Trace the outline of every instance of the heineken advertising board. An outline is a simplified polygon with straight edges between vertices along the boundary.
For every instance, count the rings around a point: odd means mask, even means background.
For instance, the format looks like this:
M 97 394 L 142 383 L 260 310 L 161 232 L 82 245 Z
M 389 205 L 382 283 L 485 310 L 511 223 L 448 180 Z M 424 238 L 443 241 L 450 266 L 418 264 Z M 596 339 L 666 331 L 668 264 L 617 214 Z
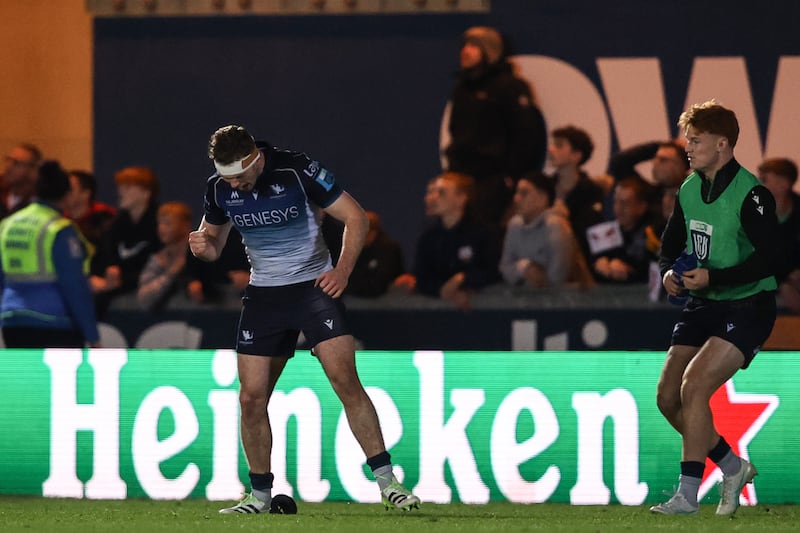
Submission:
M 361 352 L 357 355 L 361 378 L 376 406 L 398 477 L 424 501 L 479 503 L 494 501 L 637 505 L 659 501 L 677 482 L 681 440 L 655 408 L 655 389 L 664 353 L 640 352 Z M 238 436 L 238 399 L 235 354 L 229 350 L 4 350 L 0 370 L 0 493 L 99 499 L 149 498 L 235 500 L 243 490 L 248 471 Z M 274 491 L 312 502 L 331 500 L 378 502 L 380 497 L 340 406 L 317 360 L 304 351 L 289 362 L 270 405 L 273 435 Z M 711 398 L 718 428 L 738 453 L 756 463 L 760 476 L 743 491 L 743 503 L 800 503 L 796 456 L 800 410 L 797 353 L 763 352 Z M 700 494 L 715 502 L 720 472 L 709 462 Z

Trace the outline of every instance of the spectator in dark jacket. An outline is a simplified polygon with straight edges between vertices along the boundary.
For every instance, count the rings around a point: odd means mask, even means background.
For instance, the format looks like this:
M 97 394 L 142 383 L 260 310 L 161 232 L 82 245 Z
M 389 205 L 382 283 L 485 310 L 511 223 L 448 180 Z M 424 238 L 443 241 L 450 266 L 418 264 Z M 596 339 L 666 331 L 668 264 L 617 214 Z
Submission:
M 449 172 L 438 176 L 435 185 L 436 189 L 435 214 L 438 218 L 434 225 L 422 234 L 417 245 L 413 282 L 408 284 L 408 275 L 399 277 L 398 285 L 409 288 L 414 287 L 420 293 L 451 301 L 465 311 L 471 307 L 470 297 L 473 292 L 500 280 L 498 265 L 501 253 L 502 237 L 495 226 L 475 221 L 468 208 L 473 192 L 473 180 L 467 175 Z
M 514 74 L 512 66 L 507 60 L 503 38 L 497 30 L 487 27 L 472 27 L 464 33 L 460 56 L 460 69 L 457 73 L 458 81 L 451 95 L 449 121 L 447 125 L 450 141 L 444 149 L 447 170 L 472 176 L 476 183 L 476 196 L 482 199 L 475 212 L 478 216 L 489 223 L 504 224 L 510 206 L 516 181 L 523 173 L 543 169 L 547 144 L 547 131 L 542 114 L 535 103 L 531 89 L 527 82 Z
M 114 175 L 119 195 L 119 206 L 104 244 L 109 263 L 105 268 L 105 275 L 101 280 L 93 280 L 93 286 L 97 293 L 96 299 L 99 316 L 103 315 L 113 297 L 122 294 L 137 291 L 139 276 L 151 254 L 162 249 L 157 230 L 157 219 L 159 183 L 156 174 L 147 167 L 135 166 L 124 168 Z
M 362 297 L 377 297 L 385 294 L 396 278 L 405 272 L 402 250 L 399 244 L 388 235 L 383 228 L 379 216 L 373 211 L 366 211 L 369 222 L 369 230 L 366 237 L 364 246 L 351 274 L 346 294 Z
M 591 158 L 594 146 L 591 138 L 585 130 L 569 125 L 554 129 L 551 135 L 552 141 L 548 148 L 548 158 L 555 171 L 554 175 L 556 194 L 555 209 L 561 209 L 568 218 L 585 259 L 590 264 L 591 255 L 586 233 L 588 228 L 603 221 L 602 211 L 605 194 L 601 186 L 591 179 L 582 166 Z
M 779 237 L 784 253 L 782 257 L 783 261 L 776 273 L 776 278 L 779 284 L 780 304 L 794 314 L 800 314 L 800 197 L 792 190 L 798 176 L 798 170 L 794 161 L 786 158 L 770 158 L 764 160 L 758 168 L 758 178 L 772 194 L 775 200 L 778 223 Z

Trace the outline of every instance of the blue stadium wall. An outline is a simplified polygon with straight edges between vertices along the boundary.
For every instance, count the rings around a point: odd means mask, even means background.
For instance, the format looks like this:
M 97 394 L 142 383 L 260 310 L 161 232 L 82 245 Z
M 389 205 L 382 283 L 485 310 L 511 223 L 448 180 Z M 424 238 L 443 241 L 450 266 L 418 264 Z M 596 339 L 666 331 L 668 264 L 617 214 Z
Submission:
M 758 5 L 680 0 L 669 2 L 618 0 L 613 2 L 540 0 L 494 0 L 489 14 L 279 16 L 271 17 L 96 18 L 94 70 L 95 170 L 101 179 L 101 199 L 114 200 L 113 171 L 130 164 L 152 166 L 162 178 L 162 199 L 187 201 L 200 217 L 203 182 L 212 170 L 205 155 L 206 140 L 218 125 L 244 123 L 255 135 L 280 146 L 305 150 L 328 167 L 364 206 L 378 211 L 411 260 L 416 238 L 423 226 L 422 195 L 426 181 L 439 171 L 439 128 L 456 67 L 460 33 L 473 24 L 493 25 L 509 35 L 517 55 L 542 57 L 578 72 L 578 76 L 596 89 L 601 113 L 620 116 L 599 68 L 599 58 L 656 58 L 662 79 L 629 80 L 631 85 L 662 87 L 665 119 L 657 128 L 643 120 L 640 129 L 622 131 L 614 119 L 601 129 L 582 122 L 581 92 L 562 91 L 560 116 L 543 104 L 549 128 L 560 126 L 574 99 L 573 120 L 601 139 L 590 169 L 596 172 L 619 145 L 652 138 L 654 130 L 675 135 L 674 125 L 689 96 L 693 69 L 699 58 L 735 58 L 746 63 L 746 88 L 736 88 L 751 104 L 755 126 L 742 131 L 753 136 L 746 163 L 752 166 L 759 149 L 770 152 L 767 136 L 774 113 L 776 81 L 780 61 L 800 53 L 796 29 L 800 6 L 790 0 Z M 798 156 L 786 151 L 793 136 L 783 131 L 783 142 L 773 142 L 774 155 Z M 738 98 L 724 95 L 724 83 L 707 94 L 738 104 Z M 626 98 L 630 105 L 648 107 L 634 97 Z

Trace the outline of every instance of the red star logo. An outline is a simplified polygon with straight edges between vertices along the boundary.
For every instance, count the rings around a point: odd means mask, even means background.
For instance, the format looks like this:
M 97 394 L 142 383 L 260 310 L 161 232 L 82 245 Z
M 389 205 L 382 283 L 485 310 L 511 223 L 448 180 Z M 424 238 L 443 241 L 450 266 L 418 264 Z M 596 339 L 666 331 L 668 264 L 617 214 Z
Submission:
M 760 430 L 778 406 L 780 400 L 774 395 L 737 393 L 734 387 L 733 380 L 729 380 L 713 394 L 710 400 L 710 405 L 714 418 L 714 423 L 718 432 L 723 436 L 730 445 L 734 453 L 741 457 L 749 460 L 749 455 L 747 447 L 751 441 Z M 707 458 L 706 466 L 698 497 L 703 498 L 714 485 L 722 480 L 722 474 L 716 464 Z M 754 484 L 747 484 L 744 488 L 739 502 L 743 505 L 754 505 L 758 502 Z

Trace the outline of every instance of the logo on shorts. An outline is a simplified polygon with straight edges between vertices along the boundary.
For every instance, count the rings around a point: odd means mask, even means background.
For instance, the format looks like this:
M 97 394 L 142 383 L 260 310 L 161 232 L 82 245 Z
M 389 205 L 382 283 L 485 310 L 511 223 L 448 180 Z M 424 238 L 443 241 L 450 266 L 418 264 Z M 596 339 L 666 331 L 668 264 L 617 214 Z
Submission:
M 333 319 L 326 319 L 324 322 L 324 323 L 331 331 L 333 328 L 334 323 Z
M 242 343 L 252 343 L 253 338 L 254 336 L 252 331 L 248 330 L 242 330 L 241 333 L 242 339 Z
M 726 331 L 728 332 L 732 331 L 735 327 L 736 326 L 732 323 L 727 323 L 726 327 Z

